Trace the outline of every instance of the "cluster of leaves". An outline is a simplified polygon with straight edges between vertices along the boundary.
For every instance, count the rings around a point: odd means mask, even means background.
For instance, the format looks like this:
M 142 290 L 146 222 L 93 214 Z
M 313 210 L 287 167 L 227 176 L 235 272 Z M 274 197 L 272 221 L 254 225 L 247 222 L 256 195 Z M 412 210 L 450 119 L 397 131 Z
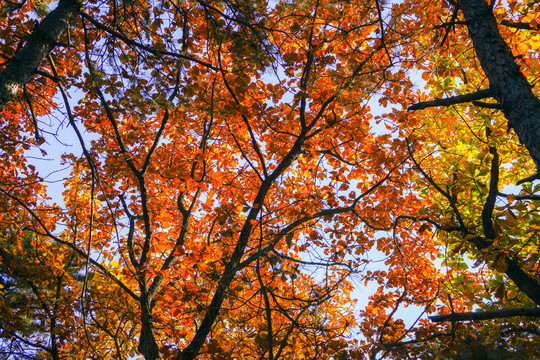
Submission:
M 424 314 L 539 306 L 523 286 L 539 286 L 538 210 L 540 187 L 530 180 L 516 190 L 507 187 L 535 171 L 528 152 L 508 129 L 507 120 L 495 103 L 454 101 L 450 106 L 433 108 L 427 100 L 454 97 L 486 88 L 488 83 L 459 10 L 466 3 L 405 1 L 387 4 L 380 1 L 148 0 L 61 0 L 49 15 L 46 1 L 7 2 L 0 10 L 0 71 L 11 66 L 45 21 L 65 6 L 76 6 L 76 16 L 66 32 L 58 32 L 51 51 L 3 108 L 0 141 L 0 274 L 0 354 L 7 358 L 107 358 L 300 359 L 424 358 L 462 356 L 465 342 L 508 347 L 500 355 L 540 353 L 537 327 L 525 317 L 478 322 L 434 324 Z M 538 35 L 536 3 L 492 4 L 494 17 L 530 84 L 536 83 Z M 49 149 L 71 141 L 77 150 L 62 149 L 62 197 L 56 198 L 37 159 Z M 362 282 L 378 287 L 365 308 L 356 310 L 355 287 Z M 399 317 L 407 307 L 423 314 L 411 326 Z M 375 98 L 388 111 L 381 116 Z M 516 270 L 526 280 L 514 283 Z M 406 111 L 414 103 L 420 111 Z

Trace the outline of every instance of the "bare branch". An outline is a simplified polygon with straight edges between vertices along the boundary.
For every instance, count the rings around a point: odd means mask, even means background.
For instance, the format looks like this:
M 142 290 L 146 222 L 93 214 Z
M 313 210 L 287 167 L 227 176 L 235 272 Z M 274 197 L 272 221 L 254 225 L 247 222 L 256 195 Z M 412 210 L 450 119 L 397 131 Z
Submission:
M 447 98 L 437 99 L 429 101 L 424 102 L 420 102 L 409 106 L 408 111 L 414 111 L 432 107 L 448 106 L 458 104 L 470 102 L 483 99 L 488 98 L 493 96 L 493 92 L 489 89 L 485 89 L 472 93 L 463 95 L 459 95 Z
M 536 31 L 540 30 L 536 27 L 534 27 L 529 23 L 521 22 L 517 22 L 509 20 L 503 20 L 499 23 L 502 25 L 513 28 L 527 30 L 534 31 Z
M 489 192 L 487 198 L 484 204 L 483 210 L 481 215 L 484 232 L 486 239 L 494 240 L 496 237 L 495 231 L 492 219 L 493 212 L 498 193 L 499 175 L 499 155 L 495 146 L 489 146 L 489 151 L 493 156 L 491 163 Z M 486 135 L 488 142 L 492 131 L 486 126 Z
M 526 308 L 504 309 L 491 311 L 479 312 L 454 313 L 450 314 L 428 316 L 430 320 L 437 323 L 440 322 L 446 322 L 450 321 L 454 322 L 465 321 L 477 321 L 520 316 L 535 317 L 540 317 L 540 308 L 536 307 L 537 308 Z
M 472 101 L 473 105 L 484 108 L 488 109 L 503 110 L 504 108 L 501 104 L 495 103 L 489 103 L 481 101 Z
M 211 69 L 215 71 L 220 71 L 219 68 L 196 58 L 192 56 L 183 54 L 166 51 L 158 50 L 146 45 L 137 42 L 131 39 L 117 31 L 106 26 L 95 19 L 91 16 L 83 12 L 81 16 L 88 21 L 97 28 L 106 32 L 130 46 L 138 48 L 156 56 L 169 56 L 194 62 L 199 64 L 207 68 Z

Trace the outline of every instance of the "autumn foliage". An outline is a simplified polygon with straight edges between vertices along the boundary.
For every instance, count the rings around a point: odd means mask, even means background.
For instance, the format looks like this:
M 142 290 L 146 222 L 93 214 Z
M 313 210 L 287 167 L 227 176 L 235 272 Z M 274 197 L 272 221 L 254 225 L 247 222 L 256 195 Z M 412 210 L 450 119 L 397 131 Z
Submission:
M 433 359 L 540 356 L 540 336 L 533 309 L 526 316 L 492 317 L 487 320 L 436 322 L 427 316 L 478 311 L 531 308 L 540 305 L 540 186 L 538 179 L 540 126 L 538 93 L 540 4 L 526 0 L 486 3 L 482 0 L 384 1 L 142 0 L 64 0 L 58 1 L 6 1 L 0 8 L 0 293 L 0 355 L 9 359 L 336 359 Z M 492 66 L 501 49 L 489 56 L 490 46 L 480 49 L 477 40 L 489 21 L 495 24 L 488 36 L 496 46 L 507 46 L 510 62 Z M 503 87 L 493 79 L 505 78 Z

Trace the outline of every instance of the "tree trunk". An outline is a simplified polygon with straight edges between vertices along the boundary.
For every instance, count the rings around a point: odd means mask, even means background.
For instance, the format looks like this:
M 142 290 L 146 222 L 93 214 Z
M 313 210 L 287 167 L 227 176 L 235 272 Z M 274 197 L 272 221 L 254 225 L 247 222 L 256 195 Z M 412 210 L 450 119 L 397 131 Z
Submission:
M 8 65 L 0 74 L 0 112 L 5 106 L 5 105 L 15 97 L 20 89 L 26 84 L 38 68 L 41 62 L 58 43 L 63 35 L 67 30 L 72 22 L 78 16 L 86 0 L 60 0 L 55 10 L 45 17 L 28 38 L 25 45 L 15 57 L 11 59 Z
M 138 350 L 145 358 L 145 360 L 155 360 L 160 358 L 159 353 L 159 349 L 155 339 L 155 336 L 153 326 L 153 322 L 150 303 L 151 301 L 146 294 L 141 294 L 140 298 L 141 318 L 141 329 L 139 341 Z
M 527 80 L 521 71 L 512 54 L 499 32 L 495 18 L 492 11 L 485 0 L 458 0 L 459 6 L 463 13 L 478 58 L 482 68 L 489 80 L 489 88 L 493 93 L 494 98 L 502 105 L 504 114 L 508 121 L 509 128 L 514 128 L 520 140 L 527 148 L 537 167 L 537 174 L 540 174 L 540 100 L 535 97 Z

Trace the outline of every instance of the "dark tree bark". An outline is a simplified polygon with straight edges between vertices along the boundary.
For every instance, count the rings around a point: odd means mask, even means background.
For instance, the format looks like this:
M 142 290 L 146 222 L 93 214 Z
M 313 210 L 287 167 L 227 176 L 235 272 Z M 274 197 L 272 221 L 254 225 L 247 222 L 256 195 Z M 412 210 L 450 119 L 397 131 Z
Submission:
M 159 352 L 159 348 L 156 342 L 155 338 L 151 307 L 150 300 L 147 294 L 142 294 L 140 298 L 141 314 L 141 329 L 138 350 L 145 358 L 147 360 L 155 360 L 160 358 Z
M 492 92 L 488 89 L 484 90 L 480 90 L 474 93 L 460 95 L 448 98 L 435 99 L 430 101 L 416 103 L 408 107 L 407 111 L 413 111 L 420 110 L 431 107 L 449 106 L 468 102 L 472 102 L 494 96 L 493 95 Z
M 275 170 L 264 179 L 254 200 L 253 205 L 248 215 L 240 232 L 238 241 L 232 254 L 222 274 L 211 302 L 203 319 L 193 338 L 186 348 L 174 359 L 176 360 L 192 360 L 197 357 L 218 316 L 230 286 L 236 274 L 239 270 L 239 265 L 249 241 L 253 227 L 251 221 L 257 219 L 264 203 L 267 194 L 274 182 L 295 160 L 302 149 L 307 133 L 317 121 L 312 121 L 311 125 L 304 127 L 289 152 Z M 302 105 L 301 112 L 304 112 L 304 105 Z
M 505 309 L 492 311 L 478 312 L 455 313 L 443 315 L 439 315 L 427 316 L 434 322 L 461 321 L 473 321 L 488 320 L 500 318 L 523 316 L 534 317 L 540 317 L 540 308 L 517 308 L 515 309 Z
M 484 238 L 478 237 L 472 241 L 480 251 L 489 247 L 496 239 L 496 233 L 492 218 L 493 218 L 493 213 L 499 192 L 498 188 L 499 184 L 499 173 L 500 159 L 496 147 L 490 145 L 489 151 L 492 155 L 489 190 L 481 216 L 484 234 Z M 507 255 L 504 255 L 504 260 L 506 264 L 505 274 L 514 282 L 517 287 L 540 307 L 540 284 L 532 277 L 525 272 L 516 261 Z M 491 130 L 486 127 L 486 138 L 490 139 Z M 505 254 L 495 247 L 494 251 L 498 252 L 500 255 Z
M 520 267 L 518 263 L 508 256 L 504 256 L 504 260 L 507 266 L 504 272 L 524 294 L 528 296 L 537 306 L 540 306 L 540 285 L 535 279 L 530 276 Z M 482 237 L 476 237 L 468 241 L 475 244 L 478 250 L 486 249 L 491 245 L 492 241 L 491 239 L 488 240 Z
M 79 14 L 86 0 L 60 0 L 56 9 L 46 16 L 27 39 L 26 44 L 14 58 L 12 58 L 7 66 L 0 74 L 0 111 L 4 108 L 6 104 L 14 98 L 22 87 L 28 82 L 31 77 L 36 71 L 42 61 L 58 43 L 73 21 Z
M 533 93 L 530 85 L 517 64 L 509 48 L 503 39 L 498 29 L 496 20 L 486 0 L 459 0 L 458 4 L 463 13 L 473 44 L 476 53 L 482 68 L 487 76 L 490 84 L 489 88 L 495 98 L 502 106 L 503 112 L 508 121 L 509 128 L 514 128 L 521 142 L 525 145 L 536 165 L 538 174 L 540 174 L 540 101 Z

